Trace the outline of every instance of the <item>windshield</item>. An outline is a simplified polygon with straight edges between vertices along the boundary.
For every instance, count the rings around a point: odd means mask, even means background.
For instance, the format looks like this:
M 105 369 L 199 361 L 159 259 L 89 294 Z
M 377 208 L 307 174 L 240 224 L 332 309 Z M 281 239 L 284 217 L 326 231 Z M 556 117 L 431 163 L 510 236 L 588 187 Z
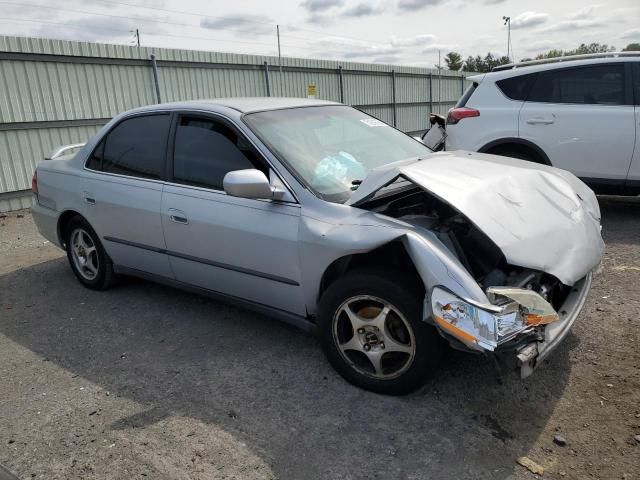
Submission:
M 392 162 L 425 155 L 431 152 L 425 145 L 380 121 L 348 106 L 321 106 L 268 111 L 248 114 L 244 117 L 246 122 L 280 159 L 288 164 L 317 195 L 329 201 L 344 202 L 372 169 Z

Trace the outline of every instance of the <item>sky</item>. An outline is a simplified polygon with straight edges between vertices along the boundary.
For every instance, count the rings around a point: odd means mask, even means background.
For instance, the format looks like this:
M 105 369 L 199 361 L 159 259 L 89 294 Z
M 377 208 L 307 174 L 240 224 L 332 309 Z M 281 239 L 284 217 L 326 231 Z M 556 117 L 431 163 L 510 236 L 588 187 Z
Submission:
M 503 15 L 511 18 L 512 59 L 519 60 L 552 49 L 572 49 L 583 43 L 605 43 L 621 49 L 629 43 L 640 42 L 640 0 L 619 0 L 600 3 L 571 0 L 377 0 L 281 0 L 276 2 L 255 0 L 10 0 L 0 1 L 0 34 L 123 44 L 134 44 L 132 31 L 139 30 L 141 46 L 193 49 L 255 54 L 278 55 L 276 25 L 280 25 L 281 52 L 283 56 L 320 58 L 337 60 L 431 67 L 438 63 L 438 52 L 458 51 L 464 57 L 490 52 L 496 55 L 507 55 L 507 29 L 502 19 Z

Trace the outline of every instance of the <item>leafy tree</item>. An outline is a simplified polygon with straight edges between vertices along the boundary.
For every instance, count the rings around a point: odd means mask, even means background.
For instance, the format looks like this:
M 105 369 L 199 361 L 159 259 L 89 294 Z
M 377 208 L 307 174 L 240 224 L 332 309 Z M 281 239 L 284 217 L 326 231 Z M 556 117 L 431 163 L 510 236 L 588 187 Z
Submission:
M 624 49 L 623 47 L 622 51 L 640 51 L 640 43 L 632 43 L 630 44 L 628 44 Z
M 606 44 L 592 43 L 590 44 L 581 44 L 578 48 L 571 50 L 564 50 L 554 49 L 536 56 L 536 59 L 545 59 L 565 56 L 586 54 L 603 53 L 615 51 L 615 47 Z
M 491 71 L 493 68 L 510 62 L 509 58 L 505 56 L 497 57 L 499 56 L 494 56 L 490 53 L 488 53 L 484 58 L 479 55 L 475 57 L 469 56 L 464 63 L 463 70 L 470 72 L 478 72 L 482 73 Z
M 445 55 L 444 59 L 448 69 L 457 71 L 461 69 L 463 65 L 462 57 L 459 53 L 452 51 Z

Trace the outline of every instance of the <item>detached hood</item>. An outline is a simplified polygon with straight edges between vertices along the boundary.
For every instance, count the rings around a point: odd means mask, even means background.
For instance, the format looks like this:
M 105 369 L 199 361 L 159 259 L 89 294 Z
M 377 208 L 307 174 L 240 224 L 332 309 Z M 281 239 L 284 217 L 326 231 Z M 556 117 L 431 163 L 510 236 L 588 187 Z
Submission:
M 480 229 L 499 247 L 510 264 L 546 272 L 568 285 L 572 285 L 596 267 L 600 261 L 604 247 L 600 232 L 600 210 L 595 195 L 586 185 L 569 172 L 551 167 L 499 156 L 459 151 L 434 153 L 423 159 L 393 163 L 371 171 L 346 203 L 355 206 L 362 204 L 401 175 L 456 208 Z

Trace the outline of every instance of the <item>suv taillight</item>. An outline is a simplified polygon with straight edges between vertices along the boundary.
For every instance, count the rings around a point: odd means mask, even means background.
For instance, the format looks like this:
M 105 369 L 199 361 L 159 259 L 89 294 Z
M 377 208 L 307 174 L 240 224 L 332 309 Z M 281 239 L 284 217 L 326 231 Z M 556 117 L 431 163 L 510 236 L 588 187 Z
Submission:
M 467 107 L 458 107 L 449 110 L 447 117 L 447 124 L 450 125 L 457 124 L 461 120 L 467 118 L 476 117 L 480 116 L 479 110 Z
M 31 187 L 32 192 L 37 195 L 38 193 L 38 187 L 37 176 L 37 172 L 34 172 L 34 174 L 32 178 Z

